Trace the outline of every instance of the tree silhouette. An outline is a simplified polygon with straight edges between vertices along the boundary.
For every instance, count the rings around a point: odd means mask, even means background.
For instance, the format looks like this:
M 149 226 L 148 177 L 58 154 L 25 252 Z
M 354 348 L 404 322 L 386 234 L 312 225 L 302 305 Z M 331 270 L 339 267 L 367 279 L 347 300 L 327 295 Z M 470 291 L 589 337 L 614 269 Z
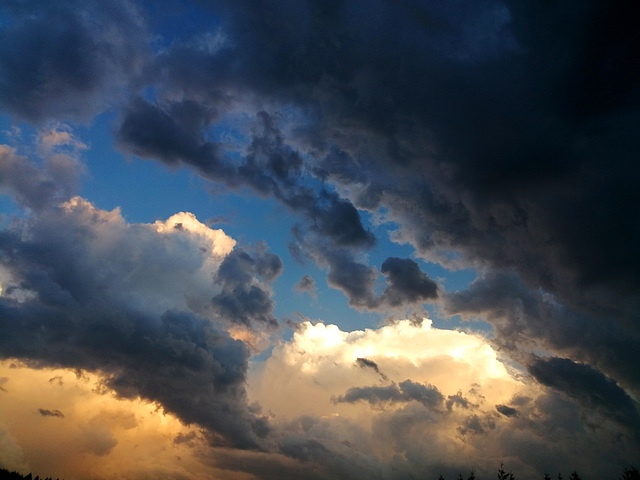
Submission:
M 34 478 L 31 473 L 24 475 L 14 471 L 9 471 L 3 468 L 0 468 L 0 480 L 53 480 L 52 477 L 48 477 L 41 479 L 37 474 Z M 60 479 L 55 479 L 58 480 Z
M 44 477 L 34 476 L 30 473 L 23 475 L 14 471 L 12 472 L 0 467 L 0 480 L 53 480 L 53 477 Z M 640 480 L 640 473 L 637 468 L 631 466 L 624 469 L 618 480 Z M 497 480 L 516 480 L 513 473 L 504 469 L 504 464 L 501 463 L 497 473 Z M 582 480 L 575 469 L 570 475 L 568 480 Z M 476 480 L 475 470 L 471 469 L 466 480 Z M 542 480 L 551 480 L 550 474 L 545 472 Z M 463 474 L 458 474 L 457 480 L 464 480 Z M 557 480 L 563 480 L 562 474 L 558 472 Z M 437 480 L 445 480 L 444 476 L 440 474 Z
M 621 479 L 622 480 L 640 480 L 640 473 L 635 467 L 631 467 L 629 468 L 625 468 L 622 474 Z
M 504 469 L 504 465 L 502 462 L 498 471 L 497 478 L 499 480 L 515 480 L 515 478 L 512 472 L 506 472 Z

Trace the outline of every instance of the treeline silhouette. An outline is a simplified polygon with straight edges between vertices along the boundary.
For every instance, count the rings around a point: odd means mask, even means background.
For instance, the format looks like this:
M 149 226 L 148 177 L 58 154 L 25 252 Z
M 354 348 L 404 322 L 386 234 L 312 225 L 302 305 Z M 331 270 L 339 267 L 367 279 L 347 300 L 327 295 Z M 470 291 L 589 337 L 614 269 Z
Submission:
M 0 480 L 55 480 L 51 477 L 40 477 L 36 475 L 35 477 L 30 473 L 23 475 L 19 473 L 14 471 L 10 471 L 2 468 L 0 468 Z M 56 480 L 61 480 L 57 478 Z
M 633 467 L 623 469 L 622 475 L 618 478 L 621 480 L 640 480 L 640 472 L 634 467 Z M 515 474 L 504 469 L 504 464 L 501 464 L 497 474 L 497 480 L 517 480 Z M 568 478 L 568 480 L 583 480 L 577 472 L 578 471 L 573 471 Z M 467 480 L 480 480 L 476 475 L 474 470 L 471 470 L 466 479 Z M 542 480 L 552 480 L 552 477 L 548 473 L 544 473 Z M 565 480 L 561 473 L 557 473 L 557 480 Z M 462 474 L 459 474 L 455 480 L 465 480 Z M 447 480 L 443 475 L 439 475 L 438 480 Z
M 53 480 L 53 477 L 46 477 L 32 476 L 32 474 L 23 475 L 17 472 L 12 472 L 0 467 L 0 480 Z M 624 469 L 619 480 L 640 480 L 640 472 L 634 467 Z M 497 473 L 497 480 L 517 480 L 516 476 L 511 472 L 504 469 L 504 465 L 502 463 Z M 579 474 L 574 470 L 567 479 L 570 480 L 582 480 Z M 467 480 L 480 480 L 472 469 L 466 479 Z M 542 480 L 552 480 L 552 477 L 547 473 L 545 473 Z M 465 480 L 463 476 L 459 473 L 456 480 Z M 558 472 L 557 480 L 563 480 L 562 474 Z M 441 474 L 437 480 L 447 480 Z

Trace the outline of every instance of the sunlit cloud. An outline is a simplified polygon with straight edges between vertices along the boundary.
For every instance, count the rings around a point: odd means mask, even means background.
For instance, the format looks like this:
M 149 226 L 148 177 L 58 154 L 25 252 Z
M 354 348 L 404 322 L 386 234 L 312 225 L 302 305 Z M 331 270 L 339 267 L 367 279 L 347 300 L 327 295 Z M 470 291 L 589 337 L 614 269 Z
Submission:
M 174 416 L 165 412 L 159 405 L 139 400 L 126 400 L 101 391 L 101 377 L 87 372 L 53 369 L 36 370 L 12 361 L 5 361 L 0 366 L 1 375 L 7 378 L 6 389 L 0 397 L 0 430 L 3 436 L 3 447 L 0 460 L 5 468 L 14 468 L 67 478 L 79 478 L 91 476 L 99 469 L 101 476 L 107 477 L 116 475 L 134 479 L 150 470 L 164 476 L 191 475 L 194 468 L 207 469 L 194 459 L 193 451 L 174 439 L 187 437 L 197 439 L 199 430 L 186 427 Z

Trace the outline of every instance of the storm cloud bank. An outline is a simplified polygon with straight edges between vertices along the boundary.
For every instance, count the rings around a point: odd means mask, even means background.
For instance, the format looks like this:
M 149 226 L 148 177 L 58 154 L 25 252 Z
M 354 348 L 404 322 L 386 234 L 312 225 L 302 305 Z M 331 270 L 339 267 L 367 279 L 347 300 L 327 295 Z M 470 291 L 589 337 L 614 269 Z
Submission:
M 229 264 L 240 255 L 248 265 L 256 265 L 266 283 L 279 273 L 279 258 L 261 249 L 253 256 L 241 250 L 231 251 L 236 242 L 219 230 L 212 230 L 187 213 L 176 214 L 165 222 L 158 221 L 154 224 L 127 224 L 118 210 L 103 212 L 79 197 L 74 197 L 23 219 L 16 219 L 1 232 L 0 241 L 2 292 L 0 300 L 0 350 L 2 358 L 19 358 L 32 367 L 64 367 L 101 373 L 105 388 L 114 390 L 122 398 L 142 398 L 157 403 L 186 423 L 201 425 L 220 437 L 213 442 L 255 448 L 268 430 L 266 420 L 250 411 L 245 400 L 244 382 L 250 350 L 244 342 L 232 338 L 227 331 L 229 324 L 270 321 L 271 302 L 251 270 L 243 276 L 244 266 L 230 269 Z M 265 299 L 253 303 L 245 301 L 252 294 Z M 244 312 L 233 311 L 229 305 L 243 304 Z M 38 177 L 47 174 L 31 164 Z M 221 288 L 214 285 L 213 276 L 216 272 Z M 3 183 L 20 176 L 6 176 Z
M 629 3 L 591 0 L 558 3 L 512 0 L 430 2 L 372 0 L 168 1 L 161 8 L 146 2 L 49 2 L 9 0 L 0 7 L 0 109 L 12 119 L 38 126 L 38 163 L 14 147 L 0 145 L 0 192 L 13 198 L 22 214 L 0 219 L 0 357 L 17 357 L 33 367 L 56 366 L 101 372 L 105 385 L 122 397 L 153 400 L 186 423 L 203 426 L 213 447 L 247 449 L 220 453 L 218 463 L 247 472 L 305 472 L 313 478 L 375 478 L 408 478 L 425 468 L 454 475 L 459 464 L 420 460 L 425 450 L 450 459 L 446 445 L 468 445 L 468 459 L 510 457 L 529 474 L 564 461 L 618 437 L 638 447 L 640 378 L 636 359 L 640 343 L 640 242 L 639 135 L 640 36 Z M 302 398 L 295 416 L 284 413 L 269 391 L 255 396 L 279 416 L 275 432 L 256 405 L 249 405 L 246 389 L 251 351 L 245 338 L 277 331 L 273 284 L 287 266 L 263 244 L 237 246 L 224 232 L 207 227 L 187 212 L 148 225 L 128 223 L 117 210 L 108 212 L 75 195 L 84 170 L 77 153 L 89 149 L 59 122 L 90 122 L 100 114 L 112 115 L 114 145 L 126 155 L 193 171 L 216 188 L 278 202 L 296 221 L 287 239 L 293 259 L 320 267 L 329 286 L 343 292 L 354 311 L 420 318 L 427 303 L 442 316 L 490 322 L 493 338 L 473 351 L 494 347 L 514 369 L 507 377 L 509 394 L 483 401 L 488 385 L 443 388 L 401 355 L 381 361 L 372 345 L 334 362 L 345 375 L 333 381 L 327 365 L 308 348 L 306 364 L 292 349 L 332 333 L 335 345 L 358 342 L 337 332 L 307 325 L 278 347 L 265 369 L 277 385 L 283 370 L 330 389 L 328 405 L 347 413 L 362 405 L 372 410 L 368 431 L 356 416 L 327 419 L 331 412 L 313 403 L 310 383 L 289 392 Z M 449 271 L 474 269 L 476 280 L 456 291 L 426 271 L 430 263 Z M 374 265 L 371 254 L 387 240 L 411 247 L 413 259 L 390 256 Z M 306 274 L 296 288 L 318 299 L 318 280 Z M 440 367 L 451 368 L 467 350 L 453 343 Z M 401 324 L 381 330 L 408 341 L 416 337 Z M 556 424 L 561 425 L 557 452 L 543 443 Z M 612 459 L 638 460 L 624 448 Z M 419 436 L 433 428 L 433 440 Z M 389 444 L 375 446 L 376 434 Z

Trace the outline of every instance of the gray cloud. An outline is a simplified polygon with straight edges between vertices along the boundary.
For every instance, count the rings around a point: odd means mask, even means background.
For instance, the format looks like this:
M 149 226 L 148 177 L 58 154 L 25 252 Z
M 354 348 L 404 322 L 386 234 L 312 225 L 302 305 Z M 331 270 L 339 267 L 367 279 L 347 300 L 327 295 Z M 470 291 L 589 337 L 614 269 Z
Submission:
M 341 290 L 349 300 L 350 306 L 362 310 L 370 310 L 389 311 L 395 308 L 415 307 L 425 302 L 436 300 L 438 285 L 422 271 L 414 260 L 391 257 L 383 262 L 382 269 L 387 285 L 381 294 L 375 292 L 376 283 L 380 276 L 377 270 L 373 267 L 366 265 L 352 248 L 339 247 L 314 234 L 306 235 L 301 228 L 294 228 L 295 243 L 290 245 L 293 255 L 310 258 L 319 265 L 327 268 L 327 282 L 331 287 Z
M 565 358 L 551 357 L 553 358 L 536 358 L 529 364 L 528 369 L 535 379 L 541 383 L 565 393 L 587 407 L 599 410 L 624 425 L 628 426 L 637 433 L 640 429 L 640 410 L 638 404 L 614 381 L 588 365 L 577 363 Z
M 122 146 L 136 155 L 144 158 L 154 157 L 170 165 L 175 165 L 181 162 L 199 165 L 203 171 L 215 172 L 218 166 L 220 153 L 216 145 L 203 138 L 202 130 L 216 118 L 216 109 L 190 100 L 174 102 L 162 107 L 151 103 L 141 98 L 134 98 L 125 111 L 125 116 L 118 132 L 118 140 Z
M 373 361 L 366 358 L 357 358 L 356 361 L 356 365 L 361 368 L 369 368 L 373 369 L 376 373 L 380 374 L 380 371 L 378 366 L 376 362 Z
M 630 153 L 637 150 L 637 139 L 626 127 L 636 115 L 634 72 L 624 65 L 633 64 L 636 33 L 625 20 L 624 7 L 588 2 L 574 9 L 479 1 L 474 19 L 461 17 L 455 6 L 424 5 L 420 9 L 378 1 L 364 9 L 368 14 L 356 16 L 357 2 L 344 7 L 313 7 L 305 2 L 295 8 L 309 27 L 303 30 L 290 27 L 285 9 L 273 3 L 262 6 L 272 22 L 267 26 L 249 5 L 217 5 L 236 44 L 209 59 L 221 67 L 220 84 L 228 82 L 230 50 L 235 54 L 235 74 L 241 88 L 309 109 L 308 121 L 316 133 L 314 138 L 302 135 L 295 139 L 317 152 L 323 177 L 361 192 L 362 206 L 389 208 L 389 218 L 401 224 L 397 238 L 411 242 L 427 258 L 451 265 L 446 251 L 459 252 L 461 262 L 512 268 L 533 290 L 539 286 L 554 293 L 558 300 L 598 317 L 607 312 L 629 325 L 637 308 L 638 259 L 634 252 L 636 214 L 627 207 L 637 202 L 637 191 L 629 180 L 637 169 Z M 384 21 L 384 41 L 368 35 Z M 367 305 L 368 297 L 355 289 L 349 297 Z M 303 62 L 313 54 L 313 65 Z M 396 52 L 405 52 L 401 62 Z
M 66 203 L 16 221 L 0 232 L 0 256 L 4 273 L 10 275 L 9 294 L 0 296 L 0 358 L 19 358 L 32 367 L 65 367 L 101 373 L 105 387 L 126 398 L 142 398 L 156 402 L 187 424 L 198 424 L 210 432 L 214 442 L 256 449 L 269 430 L 265 419 L 248 408 L 244 386 L 250 351 L 242 341 L 233 339 L 225 330 L 226 322 L 273 321 L 269 294 L 251 283 L 251 274 L 256 276 L 255 282 L 272 280 L 282 271 L 279 258 L 258 248 L 253 258 L 242 250 L 237 250 L 226 264 L 210 250 L 212 240 L 195 227 L 174 228 L 162 235 L 151 225 L 126 224 L 118 212 L 103 212 L 77 197 Z M 244 299 L 250 298 L 256 288 L 262 294 L 256 302 L 243 304 L 240 310 L 226 309 L 220 323 L 204 317 L 216 289 L 212 276 L 216 267 L 215 261 L 221 262 L 218 280 L 222 282 L 222 293 L 246 292 Z M 143 271 L 147 266 L 155 272 L 150 276 Z M 216 237 L 216 242 L 228 242 L 226 238 Z
M 546 347 L 591 364 L 624 383 L 627 388 L 636 389 L 640 378 L 634 363 L 635 353 L 640 346 L 640 340 L 634 330 L 616 323 L 616 319 L 607 314 L 597 315 L 569 307 L 560 302 L 552 295 L 539 289 L 531 289 L 514 272 L 493 272 L 479 277 L 465 290 L 445 295 L 442 303 L 450 314 L 458 313 L 468 317 L 479 315 L 491 322 L 495 329 L 497 342 L 517 356 L 517 352 L 528 351 L 532 340 L 543 343 Z
M 169 104 L 163 111 L 177 125 L 166 138 L 184 130 L 193 142 L 184 145 L 183 160 L 210 178 L 231 185 L 251 185 L 256 191 L 276 197 L 307 219 L 305 228 L 337 245 L 367 247 L 373 240 L 360 223 L 354 207 L 389 210 L 387 218 L 400 224 L 395 238 L 412 243 L 423 257 L 449 265 L 481 265 L 512 269 L 533 289 L 540 287 L 553 293 L 559 301 L 599 316 L 605 311 L 630 326 L 637 306 L 638 260 L 634 254 L 634 212 L 627 209 L 638 195 L 630 180 L 636 167 L 629 152 L 637 150 L 637 140 L 625 127 L 635 116 L 633 63 L 635 42 L 618 42 L 616 38 L 635 39 L 622 8 L 592 2 L 573 8 L 534 7 L 510 2 L 482 1 L 463 14 L 456 4 L 415 6 L 383 2 L 317 6 L 306 1 L 286 8 L 278 4 L 216 3 L 205 6 L 218 14 L 227 40 L 208 52 L 181 42 L 161 53 L 147 81 L 158 86 L 161 98 L 183 97 L 221 114 L 247 92 L 274 106 L 286 104 L 300 114 L 299 127 L 280 132 L 271 113 L 260 113 L 261 125 L 252 135 L 240 165 L 221 158 L 218 145 L 204 138 L 202 126 L 182 121 Z M 317 256 L 329 265 L 330 282 L 343 290 L 357 307 L 371 305 L 369 268 L 345 254 Z M 323 206 L 324 190 L 309 189 L 301 179 L 308 174 L 347 188 L 350 200 L 336 197 Z M 146 141 L 139 134 L 127 139 L 131 148 Z M 147 150 L 146 154 L 162 158 L 170 149 Z M 291 8 L 305 28 L 290 25 Z M 384 39 L 370 36 L 384 25 Z M 347 277 L 350 268 L 357 278 Z
M 249 326 L 253 323 L 261 323 L 273 326 L 277 326 L 277 321 L 273 315 L 273 302 L 268 284 L 281 274 L 283 267 L 279 256 L 267 252 L 265 245 L 258 245 L 251 254 L 243 249 L 236 249 L 226 256 L 216 274 L 214 282 L 221 287 L 221 292 L 214 296 L 212 300 L 214 307 L 220 316 L 231 321 Z
M 476 267 L 481 276 L 468 290 L 439 295 L 447 313 L 487 318 L 496 329 L 496 342 L 516 360 L 526 361 L 538 346 L 569 359 L 534 361 L 529 368 L 538 380 L 596 410 L 610 413 L 604 404 L 618 405 L 633 427 L 637 423 L 623 388 L 637 395 L 640 383 L 636 355 L 639 346 L 640 262 L 638 219 L 638 100 L 640 40 L 628 2 L 596 1 L 555 3 L 485 0 L 475 2 L 283 1 L 196 2 L 203 14 L 211 13 L 224 38 L 210 49 L 193 42 L 167 40 L 138 77 L 147 42 L 145 24 L 128 2 L 53 3 L 8 1 L 0 8 L 9 20 L 0 26 L 0 108 L 33 122 L 70 117 L 88 118 L 105 107 L 104 94 L 115 86 L 134 93 L 121 116 L 116 138 L 124 151 L 172 165 L 187 165 L 212 181 L 277 199 L 302 218 L 294 239 L 298 253 L 327 269 L 328 283 L 344 292 L 355 309 L 381 309 L 434 299 L 437 287 L 408 260 L 387 263 L 387 294 L 375 295 L 379 273 L 359 254 L 376 243 L 357 210 L 371 210 L 399 226 L 392 239 L 411 244 L 420 256 L 449 268 Z M 2 347 L 38 362 L 106 369 L 117 385 L 118 375 L 142 375 L 120 349 L 111 361 L 96 341 L 114 339 L 135 351 L 142 336 L 158 342 L 148 353 L 178 362 L 177 372 L 215 392 L 221 406 L 193 399 L 193 412 L 243 405 L 241 387 L 246 355 L 243 345 L 204 321 L 203 312 L 161 310 L 150 315 L 129 303 L 115 315 L 93 297 L 104 289 L 121 306 L 123 298 L 108 289 L 111 271 L 105 266 L 80 262 L 87 239 L 63 217 L 40 218 L 22 224 L 36 239 L 27 241 L 11 228 L 0 233 L 3 261 L 16 277 L 2 300 L 3 337 L 31 339 L 18 347 L 0 340 Z M 239 324 L 272 323 L 268 279 L 278 268 L 240 265 L 219 277 L 218 290 L 209 292 L 220 317 L 239 320 Z M 2 179 L 21 204 L 38 211 L 68 196 L 68 189 L 45 172 L 38 173 L 5 156 Z M 240 149 L 215 139 L 210 130 L 240 108 L 257 120 Z M 232 415 L 220 415 L 227 437 L 254 419 L 244 413 L 230 426 Z M 489 430 L 481 417 L 469 417 L 465 432 Z M 410 395 L 398 388 L 368 393 L 400 399 Z M 68 336 L 85 318 L 99 327 Z M 85 337 L 88 341 L 67 353 L 62 346 Z M 264 276 L 261 281 L 239 279 L 243 271 Z M 309 443 L 306 451 L 324 459 L 323 449 Z M 226 374 L 234 392 L 217 391 Z M 207 359 L 189 361 L 187 345 Z M 566 405 L 549 395 L 548 411 Z M 122 380 L 119 391 L 133 393 L 135 387 Z M 302 458 L 305 449 L 291 447 L 288 451 Z M 148 398 L 158 394 L 141 380 Z M 44 341 L 56 352 L 35 349 Z M 507 421 L 526 421 L 524 413 Z
M 83 2 L 45 3 L 34 1 L 4 1 L 0 9 L 6 21 L 0 26 L 0 108 L 27 120 L 38 122 L 49 119 L 61 120 L 68 117 L 85 120 L 107 107 L 139 72 L 148 54 L 148 42 L 147 29 L 136 7 L 128 1 L 114 1 L 107 6 L 95 1 Z
M 496 405 L 496 410 L 503 415 L 509 417 L 513 417 L 518 415 L 518 410 L 512 407 L 510 407 L 506 405 Z
M 191 432 L 187 434 L 180 433 L 174 437 L 173 442 L 173 443 L 177 445 L 184 444 L 191 446 L 194 444 L 194 440 L 196 440 L 197 436 L 196 432 Z
M 257 112 L 257 125 L 242 161 L 238 163 L 226 155 L 221 146 L 206 139 L 203 131 L 216 117 L 214 108 L 191 100 L 155 105 L 137 97 L 128 107 L 117 134 L 121 148 L 138 156 L 158 159 L 170 165 L 175 165 L 181 162 L 196 168 L 208 180 L 225 183 L 229 188 L 249 187 L 259 194 L 273 196 L 304 218 L 311 230 L 330 239 L 337 245 L 370 248 L 375 242 L 374 236 L 363 227 L 359 214 L 351 202 L 324 188 L 314 189 L 305 186 L 301 178 L 302 159 L 300 154 L 287 145 L 275 122 L 267 112 Z
M 38 408 L 38 413 L 42 416 L 49 416 L 54 417 L 63 418 L 65 417 L 63 413 L 57 409 L 53 410 Z
M 384 302 L 392 306 L 404 305 L 408 303 L 414 303 L 423 302 L 435 299 L 438 295 L 437 293 L 438 287 L 436 283 L 428 277 L 428 275 L 421 271 L 417 263 L 410 259 L 404 259 L 393 257 L 385 259 L 381 267 L 381 273 L 386 276 L 386 280 L 389 285 L 382 293 L 382 298 Z
M 303 275 L 300 280 L 295 286 L 295 290 L 299 292 L 304 292 L 308 293 L 311 297 L 316 298 L 317 296 L 316 290 L 315 281 L 311 276 L 307 275 Z
M 463 393 L 459 391 L 456 395 L 451 395 L 447 396 L 446 406 L 448 410 L 452 410 L 454 406 L 461 407 L 465 409 L 468 409 L 473 406 L 478 406 L 473 404 L 461 394 Z
M 0 146 L 0 194 L 7 194 L 13 197 L 19 205 L 35 210 L 42 210 L 52 204 L 66 200 L 70 197 L 77 187 L 78 181 L 83 171 L 82 166 L 71 157 L 66 155 L 51 156 L 45 163 L 44 168 L 38 168 L 24 156 L 17 154 L 15 150 L 7 146 Z
M 380 370 L 376 362 L 366 358 L 360 357 L 356 359 L 356 365 L 361 368 L 368 368 L 372 369 L 375 373 L 379 375 L 382 380 L 387 381 L 389 380 L 387 376 Z
M 473 414 L 466 418 L 462 426 L 458 427 L 458 432 L 463 436 L 472 434 L 480 435 L 485 434 L 496 427 L 495 419 L 489 415 L 481 415 Z
M 430 408 L 438 408 L 443 404 L 444 398 L 435 386 L 428 385 L 424 385 L 408 380 L 396 384 L 380 387 L 355 387 L 351 388 L 343 395 L 336 398 L 335 402 L 353 403 L 362 400 L 367 402 L 375 406 L 384 406 L 385 404 L 402 403 L 413 401 L 417 401 Z

